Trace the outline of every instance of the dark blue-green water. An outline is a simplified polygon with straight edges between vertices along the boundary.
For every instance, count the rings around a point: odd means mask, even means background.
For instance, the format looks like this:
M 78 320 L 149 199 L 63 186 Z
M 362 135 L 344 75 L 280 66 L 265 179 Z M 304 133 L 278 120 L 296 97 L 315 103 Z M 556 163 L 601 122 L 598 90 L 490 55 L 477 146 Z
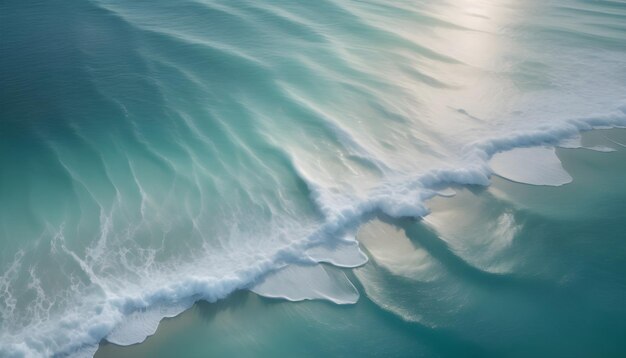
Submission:
M 375 1 L 236 1 L 2 0 L 0 10 L 0 357 L 237 356 L 624 356 L 626 228 L 626 136 L 626 103 L 626 4 L 622 1 Z

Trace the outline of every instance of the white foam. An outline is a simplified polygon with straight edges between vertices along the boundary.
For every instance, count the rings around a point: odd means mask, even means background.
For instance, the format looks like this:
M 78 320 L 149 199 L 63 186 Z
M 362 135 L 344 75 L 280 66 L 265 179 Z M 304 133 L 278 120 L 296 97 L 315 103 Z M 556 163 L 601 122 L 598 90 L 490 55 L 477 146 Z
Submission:
M 595 151 L 608 153 L 618 151 L 614 148 L 612 148 L 607 146 L 601 145 L 596 145 L 598 146 L 586 147 L 584 148 L 587 149 Z
M 333 241 L 312 247 L 306 251 L 306 255 L 314 261 L 319 262 L 325 262 L 340 267 L 352 268 L 360 266 L 366 263 L 368 260 L 367 256 L 360 250 L 359 243 L 353 239 L 351 240 Z
M 564 139 L 559 142 L 558 147 L 568 149 L 574 149 L 581 148 L 582 146 L 582 137 L 579 133 L 578 135 L 568 138 Z
M 187 299 L 182 302 L 174 304 L 160 304 L 151 306 L 146 309 L 133 311 L 132 313 L 125 315 L 124 319 L 108 334 L 106 338 L 109 342 L 120 345 L 129 345 L 142 342 L 148 337 L 154 334 L 158 327 L 159 323 L 162 319 L 176 316 L 192 306 L 194 301 L 191 299 Z
M 87 345 L 78 349 L 70 354 L 69 357 L 72 358 L 90 358 L 94 356 L 97 351 L 99 347 L 97 344 L 90 344 L 92 345 Z
M 466 145 L 462 162 L 444 166 L 415 175 L 388 178 L 364 200 L 324 203 L 323 187 L 311 187 L 316 203 L 324 208 L 325 222 L 303 240 L 295 240 L 288 247 L 246 256 L 251 262 L 238 262 L 215 273 L 215 265 L 198 268 L 198 262 L 190 262 L 188 266 L 174 267 L 177 271 L 173 274 L 164 269 L 158 272 L 158 277 L 142 276 L 141 285 L 113 287 L 90 272 L 90 280 L 105 294 L 75 297 L 82 305 L 70 308 L 61 315 L 24 327 L 18 332 L 3 333 L 1 339 L 0 356 L 34 357 L 91 352 L 104 337 L 123 344 L 137 343 L 152 333 L 159 318 L 175 314 L 178 310 L 168 311 L 159 316 L 153 308 L 160 305 L 202 299 L 211 302 L 225 297 L 235 290 L 253 285 L 251 289 L 261 295 L 292 300 L 323 299 L 342 304 L 355 303 L 359 296 L 358 291 L 341 270 L 325 265 L 304 266 L 296 263 L 305 258 L 347 266 L 355 265 L 363 259 L 353 248 L 337 247 L 343 254 L 331 254 L 328 250 L 332 245 L 319 249 L 313 249 L 317 245 L 342 237 L 347 227 L 357 225 L 365 216 L 380 211 L 394 217 L 409 216 L 423 216 L 429 213 L 424 201 L 437 195 L 437 190 L 448 185 L 488 185 L 491 172 L 489 160 L 494 156 L 492 163 L 498 174 L 511 176 L 519 181 L 556 185 L 572 181 L 554 154 L 554 148 L 540 147 L 546 145 L 557 146 L 560 141 L 596 127 L 626 127 L 626 106 L 609 115 L 558 122 L 550 125 L 486 139 Z M 394 259 L 400 257 L 399 262 L 385 261 L 383 245 L 376 257 L 377 262 L 383 262 L 405 276 L 420 277 L 414 270 L 429 269 L 423 262 L 427 257 L 415 248 L 409 250 L 405 262 L 400 249 Z M 510 165 L 510 157 L 518 157 L 526 171 L 516 172 Z M 148 316 L 126 317 L 139 310 L 149 312 Z M 500 168 L 498 162 L 503 160 L 504 169 Z
M 453 197 L 457 194 L 455 190 L 451 188 L 447 188 L 442 190 L 437 191 L 437 195 L 443 197 Z
M 568 149 L 586 149 L 601 152 L 613 152 L 617 150 L 607 146 L 602 145 L 592 146 L 590 147 L 582 145 L 582 137 L 579 135 L 563 140 L 559 143 L 558 147 Z
M 324 299 L 339 304 L 351 304 L 356 303 L 359 297 L 358 291 L 346 276 L 344 272 L 338 269 L 323 265 L 313 265 L 309 266 L 297 265 L 292 264 L 272 273 L 265 277 L 251 288 L 251 291 L 263 296 L 273 298 L 281 298 L 293 301 Z
M 502 177 L 516 182 L 535 185 L 560 186 L 572 182 L 572 177 L 566 172 L 557 156 L 554 148 L 542 147 L 533 147 L 529 148 L 520 148 L 496 154 L 491 160 L 490 164 L 496 174 Z

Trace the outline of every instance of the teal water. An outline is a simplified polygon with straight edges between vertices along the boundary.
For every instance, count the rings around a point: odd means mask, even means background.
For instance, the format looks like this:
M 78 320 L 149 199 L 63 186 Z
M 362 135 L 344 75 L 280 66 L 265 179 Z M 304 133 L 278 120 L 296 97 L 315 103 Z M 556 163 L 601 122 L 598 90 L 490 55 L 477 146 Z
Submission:
M 4 1 L 0 6 L 0 357 L 93 356 L 101 343 L 103 355 L 174 353 L 185 347 L 190 355 L 348 355 L 437 356 L 478 355 L 618 355 L 623 352 L 623 298 L 624 130 L 589 132 L 581 143 L 579 133 L 602 128 L 626 127 L 626 3 L 619 1 L 341 1 L 302 2 L 73 0 L 69 1 Z M 162 319 L 182 315 L 161 325 L 172 333 L 153 335 Z M 250 322 L 252 317 L 272 321 L 266 325 Z M 207 335 L 224 343 L 207 346 Z
M 371 240 L 363 240 L 367 232 L 359 235 L 372 260 L 349 276 L 358 284 L 362 296 L 356 305 L 340 306 L 315 301 L 295 303 L 265 299 L 243 291 L 215 304 L 200 303 L 178 317 L 162 322 L 157 333 L 143 344 L 127 347 L 104 344 L 95 357 L 241 356 L 246 357 L 296 356 L 301 357 L 335 356 L 520 357 L 618 357 L 623 355 L 626 311 L 622 303 L 625 295 L 624 255 L 626 251 L 626 191 L 624 187 L 626 150 L 608 154 L 581 149 L 558 151 L 564 165 L 574 178 L 574 182 L 562 188 L 533 187 L 496 178 L 490 189 L 475 187 L 460 190 L 456 197 L 435 199 L 431 204 L 433 212 L 425 221 L 387 219 L 364 229 L 379 234 L 384 226 L 388 235 L 378 235 Z M 605 136 L 626 139 L 626 131 L 593 133 L 588 140 L 606 144 Z M 512 217 L 507 231 L 491 232 L 494 224 L 502 229 L 505 217 Z M 395 244 L 404 250 L 380 252 Z M 435 268 L 424 267 L 427 262 L 437 263 Z M 416 259 L 411 266 L 398 264 Z M 401 238 L 410 244 L 402 247 Z M 492 256 L 481 259 L 480 253 Z M 424 253 L 415 256 L 411 250 Z

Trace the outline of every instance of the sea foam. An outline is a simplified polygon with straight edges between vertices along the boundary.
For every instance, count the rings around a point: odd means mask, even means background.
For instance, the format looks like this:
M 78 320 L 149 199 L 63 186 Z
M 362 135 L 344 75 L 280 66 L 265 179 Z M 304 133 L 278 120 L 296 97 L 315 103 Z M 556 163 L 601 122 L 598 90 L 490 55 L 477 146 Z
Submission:
M 40 2 L 33 17 L 29 2 L 11 1 L 9 20 L 3 28 L 1 82 L 0 157 L 4 171 L 0 176 L 0 267 L 0 357 L 92 356 L 102 340 L 124 345 L 141 342 L 156 331 L 161 318 L 174 316 L 198 300 L 215 302 L 238 290 L 252 290 L 265 296 L 293 300 L 321 299 L 348 304 L 359 298 L 345 270 L 363 265 L 357 272 L 368 271 L 367 258 L 406 278 L 426 281 L 438 273 L 437 263 L 407 237 L 383 225 L 365 227 L 380 236 L 358 241 L 359 229 L 377 217 L 423 217 L 429 214 L 429 198 L 454 195 L 453 189 L 465 185 L 488 186 L 494 173 L 509 177 L 516 167 L 501 168 L 499 158 L 519 155 L 526 164 L 522 180 L 538 184 L 565 182 L 566 176 L 551 149 L 556 146 L 572 146 L 583 130 L 626 126 L 626 106 L 605 115 L 562 120 L 612 108 L 623 97 L 625 68 L 619 16 L 602 17 L 607 5 L 587 3 L 592 11 L 560 12 L 560 2 L 537 2 L 514 10 L 483 1 L 470 11 L 457 4 L 380 2 L 304 2 L 287 6 L 256 1 L 232 2 L 198 1 L 170 3 L 89 0 L 65 6 L 62 2 Z M 518 229 L 514 218 L 504 215 L 490 231 L 505 240 L 475 237 L 486 252 L 504 250 Z M 389 290 L 365 288 L 368 296 L 408 314 Z M 518 154 L 534 150 L 548 153 L 536 162 Z M 468 264 L 477 265 L 491 258 L 486 255 Z
M 572 177 L 566 172 L 557 156 L 554 148 L 538 147 L 530 148 L 519 148 L 497 154 L 491 159 L 490 164 L 495 173 L 500 176 L 513 181 L 521 183 L 537 185 L 560 186 L 572 182 Z
M 342 267 L 355 267 L 365 263 L 367 258 L 361 251 L 355 238 L 345 234 L 373 213 L 380 212 L 393 217 L 421 217 L 428 214 L 426 201 L 438 194 L 451 195 L 449 191 L 441 191 L 442 187 L 458 185 L 488 185 L 490 175 L 494 172 L 517 181 L 535 184 L 561 185 L 572 179 L 563 171 L 552 147 L 581 133 L 596 128 L 626 127 L 626 106 L 608 115 L 571 120 L 473 143 L 467 147 L 464 166 L 444 167 L 429 171 L 415 177 L 395 178 L 374 189 L 368 199 L 348 206 L 326 205 L 326 222 L 308 237 L 282 249 L 258 262 L 250 262 L 246 269 L 233 272 L 222 279 L 180 275 L 167 275 L 153 281 L 153 287 L 143 292 L 132 291 L 128 296 L 107 295 L 105 299 L 85 297 L 84 305 L 75 307 L 62 318 L 46 321 L 10 336 L 2 337 L 1 355 L 9 357 L 36 357 L 63 353 L 72 356 L 87 356 L 93 353 L 102 338 L 122 346 L 137 343 L 154 333 L 161 318 L 177 315 L 198 300 L 214 301 L 225 297 L 235 290 L 247 288 L 260 295 L 291 300 L 323 299 L 342 304 L 355 303 L 360 295 L 343 271 L 332 266 L 316 264 L 322 262 Z M 313 193 L 324 189 L 310 182 Z M 523 164 L 524 172 L 519 172 L 512 164 Z M 325 195 L 314 195 L 316 201 Z M 171 281 L 176 276 L 181 281 Z
M 286 299 L 292 301 L 296 301 L 318 299 L 324 299 L 339 304 L 347 304 L 356 303 L 359 297 L 358 291 L 342 271 L 336 268 L 324 265 L 315 265 L 305 266 L 292 264 L 278 270 L 259 280 L 250 290 L 258 294 L 266 297 Z

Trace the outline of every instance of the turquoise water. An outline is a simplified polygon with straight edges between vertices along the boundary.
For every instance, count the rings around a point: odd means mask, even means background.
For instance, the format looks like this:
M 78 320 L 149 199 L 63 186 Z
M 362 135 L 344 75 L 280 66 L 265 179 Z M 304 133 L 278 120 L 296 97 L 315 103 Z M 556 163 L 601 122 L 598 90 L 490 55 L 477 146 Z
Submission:
M 360 355 L 586 355 L 622 353 L 623 283 L 624 142 L 623 130 L 593 131 L 580 143 L 579 132 L 626 126 L 626 4 L 619 1 L 332 1 L 310 2 L 199 1 L 7 1 L 0 6 L 0 357 L 92 356 L 103 342 L 103 351 L 142 342 L 154 333 L 162 318 L 183 315 L 162 325 L 173 331 L 132 347 L 149 356 L 188 347 L 190 356 L 203 354 Z M 208 348 L 206 339 L 228 328 L 239 333 Z M 255 316 L 273 323 L 259 326 L 248 321 Z
M 261 298 L 243 290 L 218 303 L 200 303 L 178 317 L 162 322 L 157 333 L 142 344 L 126 347 L 104 344 L 95 357 L 168 357 L 181 355 L 191 357 L 214 356 L 269 357 L 369 356 L 518 357 L 618 357 L 623 355 L 626 311 L 623 304 L 626 272 L 623 263 L 626 250 L 626 191 L 623 184 L 626 177 L 626 149 L 617 152 L 607 154 L 581 149 L 558 151 L 564 165 L 574 178 L 574 182 L 562 188 L 534 187 L 499 179 L 487 190 L 475 187 L 460 190 L 455 198 L 439 198 L 430 203 L 433 211 L 425 221 L 384 219 L 387 223 L 367 224 L 359 236 L 372 260 L 349 276 L 362 294 L 357 304 L 344 306 L 314 301 L 295 303 Z M 607 137 L 626 139 L 626 131 L 592 133 L 591 140 Z M 368 231 L 380 234 L 381 226 L 389 233 L 365 240 Z M 508 228 L 509 242 L 507 231 L 491 232 L 494 225 Z M 380 251 L 393 245 L 401 246 L 403 250 Z M 411 266 L 398 264 L 418 258 Z M 429 261 L 437 264 L 434 268 L 423 267 Z M 511 225 L 503 225 L 503 218 L 510 218 Z M 416 256 L 411 251 L 424 253 Z

